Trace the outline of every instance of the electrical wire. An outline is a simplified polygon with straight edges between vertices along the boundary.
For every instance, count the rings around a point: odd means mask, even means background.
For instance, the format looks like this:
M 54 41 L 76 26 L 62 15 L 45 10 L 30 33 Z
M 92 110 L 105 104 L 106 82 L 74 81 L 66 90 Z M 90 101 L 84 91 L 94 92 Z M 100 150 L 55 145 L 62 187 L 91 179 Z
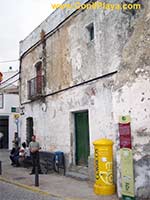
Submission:
M 6 81 L 1 82 L 1 86 L 2 85 L 16 76 L 21 72 L 17 72 L 17 73 L 5 80 Z
M 17 80 L 15 80 L 12 82 L 1 88 L 0 86 L 0 90 L 1 90 L 11 85 L 19 80 L 18 78 Z

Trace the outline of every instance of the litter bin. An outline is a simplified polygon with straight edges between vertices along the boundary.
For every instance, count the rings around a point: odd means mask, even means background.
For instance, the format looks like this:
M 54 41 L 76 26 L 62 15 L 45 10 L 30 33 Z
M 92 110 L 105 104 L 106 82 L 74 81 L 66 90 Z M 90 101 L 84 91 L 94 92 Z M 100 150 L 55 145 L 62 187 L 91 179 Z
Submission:
M 115 193 L 115 187 L 113 183 L 113 165 L 112 167 L 113 161 L 113 153 L 112 149 L 113 143 L 111 140 L 107 139 L 103 138 L 105 139 L 96 140 L 98 141 L 93 142 L 94 148 L 94 155 L 95 173 L 95 177 L 94 192 L 98 195 L 111 195 Z
M 64 176 L 65 174 L 65 157 L 63 152 L 59 151 L 55 152 L 55 171 L 59 173 L 59 170 L 60 168 L 64 170 Z

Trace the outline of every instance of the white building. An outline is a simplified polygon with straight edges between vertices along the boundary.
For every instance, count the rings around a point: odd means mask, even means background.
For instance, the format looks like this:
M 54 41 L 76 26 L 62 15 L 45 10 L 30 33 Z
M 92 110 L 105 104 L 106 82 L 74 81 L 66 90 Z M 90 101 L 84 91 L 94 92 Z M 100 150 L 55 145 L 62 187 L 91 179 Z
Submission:
M 18 84 L 18 79 L 19 75 L 18 71 L 13 71 L 11 70 L 7 72 L 3 72 L 3 80 L 0 85 L 0 132 L 2 132 L 4 136 L 3 135 L 3 140 L 1 146 L 1 148 L 7 148 L 11 149 L 12 147 L 12 142 L 14 138 L 14 134 L 15 132 L 19 132 L 19 125 L 14 117 L 16 117 L 13 115 L 17 114 L 19 106 Z
M 150 54 L 149 44 L 150 2 L 146 0 L 143 3 L 143 8 L 137 11 L 129 10 L 116 10 L 112 11 L 103 9 L 87 10 L 59 9 L 54 12 L 36 29 L 20 43 L 20 99 L 23 112 L 21 119 L 21 126 L 22 140 L 30 141 L 32 133 L 35 133 L 42 146 L 42 150 L 53 151 L 61 150 L 65 153 L 68 166 L 88 166 L 91 175 L 93 167 L 93 153 L 94 155 L 93 141 L 102 138 L 108 138 L 114 140 L 114 159 L 116 162 L 115 174 L 118 193 L 120 196 L 120 171 L 119 148 L 119 139 L 118 130 L 119 116 L 126 115 L 130 115 L 132 120 L 131 124 L 132 144 L 134 159 L 135 183 L 135 195 L 141 199 L 150 196 L 148 192 L 150 176 L 148 170 L 150 170 L 149 160 L 150 142 L 150 64 L 149 56 Z M 74 1 L 69 0 L 64 3 L 73 3 Z M 83 0 L 80 2 L 84 3 L 87 1 Z M 109 0 L 113 4 L 114 0 Z M 119 0 L 115 2 L 123 2 Z

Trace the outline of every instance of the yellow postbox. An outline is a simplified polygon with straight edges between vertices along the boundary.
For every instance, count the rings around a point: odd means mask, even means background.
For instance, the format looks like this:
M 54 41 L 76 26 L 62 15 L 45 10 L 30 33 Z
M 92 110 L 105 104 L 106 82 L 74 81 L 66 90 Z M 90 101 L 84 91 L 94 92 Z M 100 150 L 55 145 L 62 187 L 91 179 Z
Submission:
M 111 140 L 103 138 L 94 142 L 93 141 L 94 149 L 94 159 L 95 173 L 95 177 L 94 192 L 98 195 L 111 195 L 115 193 L 115 186 L 113 183 L 113 153 L 112 149 L 113 143 Z

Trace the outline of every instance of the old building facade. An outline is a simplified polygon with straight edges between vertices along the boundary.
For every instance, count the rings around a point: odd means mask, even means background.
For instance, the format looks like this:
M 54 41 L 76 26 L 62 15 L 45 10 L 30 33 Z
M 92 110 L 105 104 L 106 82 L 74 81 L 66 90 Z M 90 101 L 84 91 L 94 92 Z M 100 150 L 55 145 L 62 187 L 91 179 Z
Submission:
M 116 163 L 115 175 L 119 196 L 121 191 L 120 184 L 119 136 L 118 129 L 119 116 L 124 115 L 130 115 L 131 119 L 131 129 L 134 160 L 135 182 L 135 194 L 140 198 L 147 198 L 149 194 L 147 189 L 150 187 L 149 177 L 150 157 L 149 153 L 150 133 L 150 60 L 149 56 L 150 52 L 149 45 L 150 5 L 149 1 L 145 0 L 141 9 L 136 12 L 98 9 L 81 10 L 65 9 L 64 10 L 58 9 L 54 12 L 38 27 L 26 38 L 20 42 L 20 99 L 22 112 L 20 126 L 22 141 L 26 140 L 29 142 L 32 134 L 35 133 L 41 144 L 43 150 L 52 151 L 62 150 L 65 153 L 68 167 L 72 165 L 80 165 L 87 166 L 89 162 L 89 170 L 92 175 L 94 149 L 92 142 L 100 138 L 108 138 L 114 140 L 114 160 Z M 84 3 L 87 2 L 83 0 L 80 2 Z

